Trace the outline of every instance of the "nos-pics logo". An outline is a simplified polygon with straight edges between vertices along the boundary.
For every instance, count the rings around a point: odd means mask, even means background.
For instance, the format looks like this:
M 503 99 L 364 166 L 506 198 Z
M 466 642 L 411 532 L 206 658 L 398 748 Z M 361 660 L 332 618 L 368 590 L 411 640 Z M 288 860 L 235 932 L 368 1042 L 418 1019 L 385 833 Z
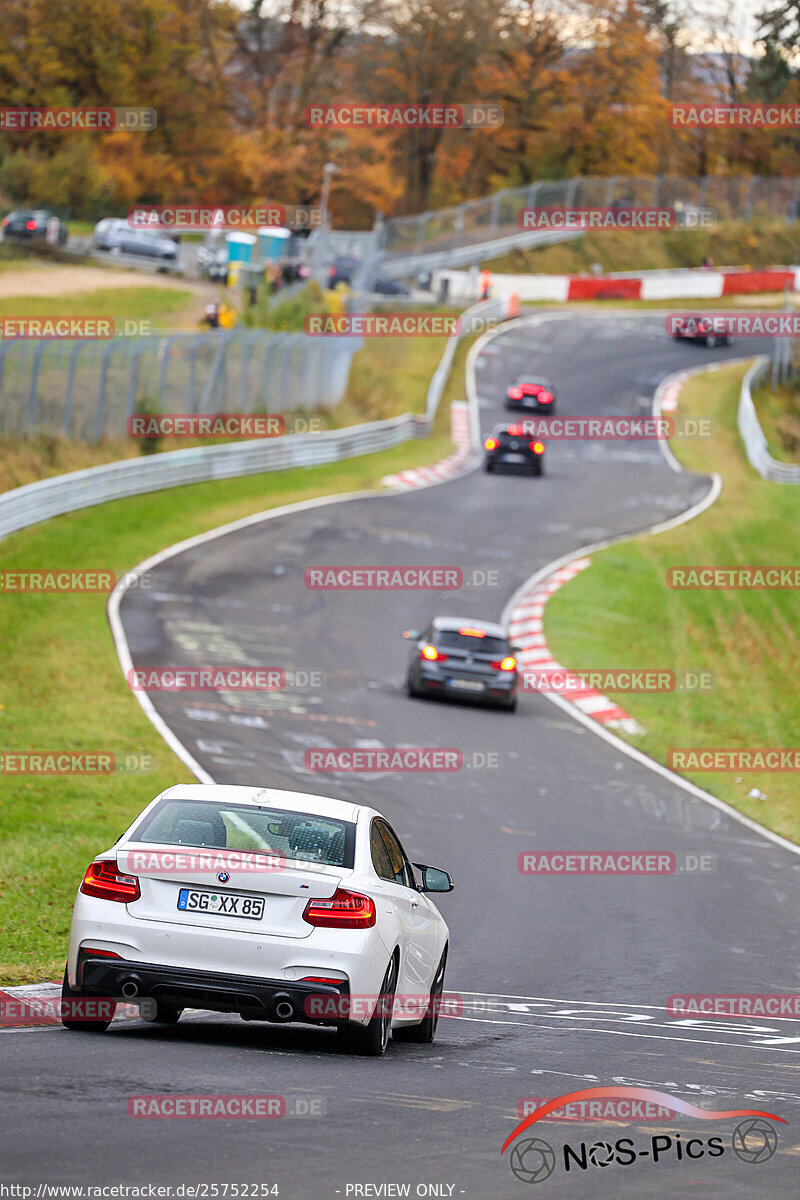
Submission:
M 508 1162 L 513 1175 L 521 1182 L 530 1184 L 542 1182 L 551 1177 L 559 1167 L 566 1173 L 613 1166 L 630 1166 L 642 1159 L 656 1165 L 665 1161 L 691 1163 L 705 1157 L 720 1158 L 729 1148 L 737 1158 L 749 1165 L 764 1163 L 776 1153 L 779 1136 L 771 1121 L 785 1122 L 783 1118 L 761 1110 L 705 1110 L 672 1095 L 648 1088 L 626 1087 L 596 1087 L 572 1092 L 553 1099 L 542 1105 L 522 1121 L 505 1141 L 501 1154 L 514 1142 Z M 539 1136 L 520 1137 L 539 1120 L 571 1103 L 611 1098 L 653 1102 L 676 1113 L 706 1121 L 717 1121 L 741 1118 L 730 1136 L 730 1147 L 725 1146 L 725 1136 L 685 1137 L 678 1133 L 653 1135 L 640 1146 L 630 1137 L 571 1145 L 567 1143 L 557 1149 Z

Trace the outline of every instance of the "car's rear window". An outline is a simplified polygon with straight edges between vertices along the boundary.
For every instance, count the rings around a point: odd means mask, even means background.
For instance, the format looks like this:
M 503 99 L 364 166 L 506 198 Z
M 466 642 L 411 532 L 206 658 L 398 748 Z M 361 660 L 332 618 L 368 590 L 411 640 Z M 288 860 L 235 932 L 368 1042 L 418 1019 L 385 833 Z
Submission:
M 280 851 L 286 858 L 345 868 L 353 868 L 356 824 L 322 816 L 272 808 L 259 809 L 249 805 L 228 805 L 204 801 L 198 802 L 176 798 L 163 800 L 132 832 L 129 840 L 174 846 L 209 847 L 241 851 Z
M 435 633 L 434 643 L 437 648 L 462 650 L 474 653 L 506 654 L 508 650 L 508 642 L 504 639 L 487 635 L 480 637 L 472 635 L 464 635 L 455 630 L 440 630 Z

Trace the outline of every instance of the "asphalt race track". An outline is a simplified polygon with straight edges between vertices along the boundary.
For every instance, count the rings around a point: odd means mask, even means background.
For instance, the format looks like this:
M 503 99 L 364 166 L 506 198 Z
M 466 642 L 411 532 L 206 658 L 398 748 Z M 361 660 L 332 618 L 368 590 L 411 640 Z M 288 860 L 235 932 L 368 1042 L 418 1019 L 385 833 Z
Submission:
M 37 1122 L 36 1178 L 66 1183 L 275 1183 L 288 1200 L 402 1194 L 379 1185 L 410 1184 L 410 1194 L 483 1198 L 696 1196 L 728 1200 L 797 1197 L 800 1022 L 786 1020 L 678 1022 L 666 1016 L 666 998 L 675 993 L 788 993 L 796 989 L 800 859 L 618 752 L 540 695 L 522 694 L 517 714 L 407 699 L 402 683 L 409 649 L 401 630 L 422 626 L 435 611 L 498 619 L 513 591 L 538 568 L 570 550 L 669 518 L 703 498 L 709 480 L 671 471 L 657 443 L 551 443 L 542 479 L 476 471 L 438 487 L 332 504 L 267 520 L 172 557 L 157 568 L 155 588 L 127 592 L 121 611 L 135 666 L 266 665 L 323 674 L 323 684 L 263 695 L 153 694 L 158 712 L 214 780 L 317 791 L 376 805 L 397 828 L 411 858 L 443 866 L 454 874 L 457 889 L 438 903 L 452 930 L 447 989 L 465 1000 L 461 1017 L 442 1019 L 434 1047 L 390 1044 L 384 1060 L 344 1058 L 328 1030 L 246 1024 L 237 1018 L 190 1012 L 173 1029 L 122 1020 L 101 1038 L 54 1029 L 8 1031 L 4 1041 L 3 1183 L 31 1178 L 30 1128 Z M 525 368 L 550 375 L 559 389 L 559 415 L 649 415 L 654 387 L 677 368 L 763 351 L 755 340 L 717 351 L 667 340 L 661 315 L 568 314 L 544 325 L 516 325 L 489 343 L 476 368 L 483 429 L 501 418 L 505 385 Z M 721 1135 L 727 1150 L 720 1157 L 639 1156 L 634 1164 L 557 1171 L 535 1188 L 515 1178 L 500 1148 L 517 1123 L 520 1099 L 615 1083 L 656 1088 L 712 1109 L 761 1108 L 785 1117 L 778 1153 L 764 1164 L 744 1162 L 730 1148 L 733 1121 L 542 1123 L 531 1131 L 554 1147 L 631 1136 L 643 1152 L 654 1134 Z M 518 852 L 542 848 L 663 850 L 714 853 L 714 874 L 652 878 L 529 878 L 517 872 Z M 326 1116 L 268 1121 L 133 1121 L 125 1111 L 128 1096 L 163 1092 L 276 1094 L 323 1098 Z M 307 748 L 381 745 L 460 748 L 468 765 L 453 774 L 312 774 L 303 767 Z M 471 584 L 452 593 L 310 591 L 304 586 L 304 568 L 321 564 L 459 566 Z

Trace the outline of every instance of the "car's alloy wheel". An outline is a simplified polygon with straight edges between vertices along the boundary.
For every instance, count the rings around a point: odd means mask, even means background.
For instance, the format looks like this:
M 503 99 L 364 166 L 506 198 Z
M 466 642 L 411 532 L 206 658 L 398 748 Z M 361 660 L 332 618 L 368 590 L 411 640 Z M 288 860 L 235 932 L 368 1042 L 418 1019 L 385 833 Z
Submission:
M 447 957 L 447 946 L 444 951 L 438 967 L 431 987 L 429 1003 L 425 1016 L 419 1025 L 395 1029 L 392 1033 L 393 1040 L 407 1043 L 422 1044 L 431 1044 L 434 1040 L 438 1023 L 441 997 L 443 992 Z
M 108 1021 L 93 1021 L 78 1019 L 73 1019 L 63 1014 L 70 1011 L 72 1001 L 87 999 L 81 991 L 74 990 L 69 986 L 66 968 L 62 985 L 62 1001 L 67 1002 L 62 1007 L 62 1025 L 69 1030 L 91 1033 L 100 1033 L 106 1031 L 116 1010 L 116 1002 L 108 1001 L 111 1006 L 111 1016 Z
M 339 1038 L 341 1047 L 345 1052 L 360 1056 L 379 1057 L 384 1054 L 388 1043 L 397 981 L 397 959 L 393 954 L 383 981 L 377 1006 L 374 1015 L 366 1026 L 360 1026 L 349 1023 L 339 1026 Z

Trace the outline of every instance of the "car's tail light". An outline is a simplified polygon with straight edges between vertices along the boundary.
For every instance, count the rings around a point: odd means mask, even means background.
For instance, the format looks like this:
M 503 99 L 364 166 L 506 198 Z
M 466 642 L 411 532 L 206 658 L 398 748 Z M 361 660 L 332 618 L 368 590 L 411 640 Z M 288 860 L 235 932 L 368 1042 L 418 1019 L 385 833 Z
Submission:
M 136 876 L 120 873 L 114 860 L 100 860 L 92 863 L 87 870 L 79 890 L 84 894 L 117 902 L 126 903 L 134 901 L 140 898 L 139 880 Z
M 446 661 L 448 656 L 441 653 L 434 645 L 427 644 L 422 647 L 420 654 L 420 657 L 428 661 L 438 661 L 442 662 Z
M 523 397 L 523 391 L 520 387 L 515 387 L 508 390 L 508 397 L 511 399 L 518 400 Z
M 350 928 L 370 928 L 376 924 L 376 911 L 374 901 L 369 897 L 339 888 L 332 897 L 325 899 L 314 899 L 309 901 L 303 913 L 303 919 L 309 924 L 319 927 Z
M 549 392 L 544 390 L 540 390 L 538 394 L 538 402 L 542 404 L 550 404 L 553 400 L 553 395 Z
M 489 664 L 493 669 L 511 672 L 512 671 L 516 670 L 517 665 L 516 660 L 513 656 L 507 656 L 500 660 L 493 661 Z
M 328 274 L 329 278 L 333 278 L 335 276 L 336 272 L 336 268 L 334 266 L 330 266 L 328 270 Z
M 26 229 L 30 231 L 37 229 L 37 221 L 33 219 L 29 219 L 26 223 Z
M 485 637 L 486 635 L 485 630 L 473 627 L 460 627 L 458 630 L 459 635 L 471 637 Z
M 543 454 L 545 449 L 544 444 L 538 441 L 532 441 L 529 443 L 529 447 L 532 452 L 538 455 Z
M 486 451 L 492 451 L 496 449 L 499 444 L 498 440 L 492 437 L 488 437 L 484 443 L 484 447 Z
M 10 222 L 10 216 L 5 216 L 0 223 L 1 227 L 6 227 Z

